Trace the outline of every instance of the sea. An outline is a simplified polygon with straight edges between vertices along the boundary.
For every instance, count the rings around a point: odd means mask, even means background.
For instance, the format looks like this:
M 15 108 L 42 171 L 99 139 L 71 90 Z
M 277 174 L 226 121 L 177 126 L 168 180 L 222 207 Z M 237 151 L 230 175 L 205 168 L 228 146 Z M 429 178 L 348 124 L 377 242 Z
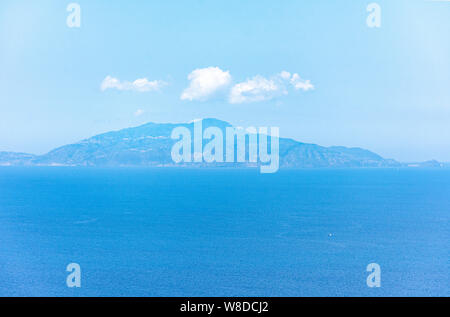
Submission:
M 260 174 L 258 169 L 108 168 L 78 167 L 0 167 L 0 296 L 288 296 L 450 296 L 450 265 L 450 169 L 312 169 L 298 170 L 280 169 L 276 174 Z M 79 287 L 69 287 L 67 266 L 72 263 L 79 264 Z M 366 269 L 372 262 L 379 266 L 377 286 L 368 283 L 372 271 Z

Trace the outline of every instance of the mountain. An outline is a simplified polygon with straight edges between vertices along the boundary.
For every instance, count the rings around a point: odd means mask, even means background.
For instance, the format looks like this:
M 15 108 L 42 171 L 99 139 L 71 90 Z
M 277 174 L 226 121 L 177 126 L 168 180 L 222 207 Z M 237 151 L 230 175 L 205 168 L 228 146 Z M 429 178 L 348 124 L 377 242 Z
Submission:
M 5 152 L 0 152 L 0 166 L 19 165 L 29 165 L 33 164 L 32 161 L 37 157 L 34 155 L 25 153 Z
M 46 166 L 53 165 L 76 166 L 178 166 L 172 161 L 171 150 L 176 141 L 171 139 L 172 130 L 177 127 L 184 127 L 190 130 L 192 136 L 194 131 L 194 122 L 179 124 L 167 124 L 149 123 L 136 127 L 100 134 L 73 144 L 66 145 L 55 149 L 46 154 L 38 156 L 22 153 L 0 152 L 0 165 L 42 165 Z M 279 145 L 280 167 L 297 168 L 336 167 L 395 167 L 403 165 L 393 160 L 385 159 L 370 151 L 359 148 L 349 148 L 341 146 L 325 147 L 313 144 L 302 143 L 292 139 L 280 138 Z M 209 127 L 217 127 L 225 133 L 225 129 L 232 126 L 227 122 L 215 119 L 202 119 L 203 130 Z M 248 163 L 184 163 L 180 166 L 190 166 L 194 165 L 217 166 L 242 165 L 247 166 L 256 165 Z M 209 143 L 205 139 L 202 144 Z

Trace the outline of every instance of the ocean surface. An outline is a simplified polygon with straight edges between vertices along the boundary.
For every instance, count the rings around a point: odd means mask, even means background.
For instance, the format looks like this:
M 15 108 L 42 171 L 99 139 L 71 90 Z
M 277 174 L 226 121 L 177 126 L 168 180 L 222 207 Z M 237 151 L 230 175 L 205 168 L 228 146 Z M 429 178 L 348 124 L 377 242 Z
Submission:
M 449 266 L 450 262 L 450 169 L 403 169 L 281 170 L 275 174 L 261 174 L 255 169 L 142 169 L 138 168 L 2 167 L 0 171 L 0 296 L 450 296 Z M 68 288 L 66 283 L 68 263 L 78 263 L 81 267 L 81 288 Z M 378 263 L 381 268 L 381 288 L 369 288 L 366 283 L 368 263 Z

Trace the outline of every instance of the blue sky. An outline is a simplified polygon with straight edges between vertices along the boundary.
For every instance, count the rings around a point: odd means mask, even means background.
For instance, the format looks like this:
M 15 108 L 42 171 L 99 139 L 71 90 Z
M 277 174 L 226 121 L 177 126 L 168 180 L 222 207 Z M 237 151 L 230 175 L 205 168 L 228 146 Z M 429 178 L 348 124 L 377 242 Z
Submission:
M 137 125 L 147 122 L 182 122 L 204 117 L 215 117 L 240 126 L 279 126 L 281 136 L 323 145 L 360 146 L 374 151 L 385 157 L 406 161 L 436 159 L 450 162 L 450 2 L 417 0 L 376 1 L 381 7 L 381 28 L 368 28 L 366 7 L 371 1 L 269 1 L 263 0 L 167 1 L 75 1 L 81 6 L 81 28 L 70 28 L 66 25 L 68 1 L 40 1 L 2 0 L 0 4 L 0 151 L 20 151 L 41 154 L 53 148 L 103 132 Z

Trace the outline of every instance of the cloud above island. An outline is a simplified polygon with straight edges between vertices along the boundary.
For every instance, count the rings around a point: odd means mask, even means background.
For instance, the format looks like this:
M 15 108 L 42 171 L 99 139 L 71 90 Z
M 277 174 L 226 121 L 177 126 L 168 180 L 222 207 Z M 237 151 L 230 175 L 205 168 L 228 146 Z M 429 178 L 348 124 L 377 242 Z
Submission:
M 138 109 L 134 112 L 134 116 L 138 117 L 144 114 L 146 112 L 142 109 Z
M 258 75 L 244 82 L 239 83 L 233 86 L 230 92 L 229 97 L 229 102 L 233 104 L 242 103 L 255 102 L 267 100 L 272 99 L 273 97 L 287 93 L 276 81 L 272 79 L 268 79 Z
M 265 101 L 288 94 L 291 89 L 297 90 L 308 91 L 315 88 L 311 81 L 302 79 L 298 73 L 292 73 L 284 71 L 268 78 L 258 75 L 252 77 L 244 81 L 233 84 L 231 75 L 229 71 L 225 71 L 217 67 L 197 68 L 188 75 L 189 85 L 181 94 L 180 99 L 190 101 L 206 101 L 217 95 L 220 92 L 224 92 L 227 97 L 227 101 L 232 104 L 248 103 Z
M 180 99 L 184 101 L 206 101 L 216 97 L 223 98 L 230 104 L 236 104 L 260 102 L 269 100 L 287 95 L 292 91 L 301 91 L 306 92 L 315 88 L 311 81 L 302 79 L 298 73 L 291 73 L 286 70 L 269 77 L 265 77 L 260 75 L 256 75 L 240 82 L 233 82 L 232 77 L 229 71 L 225 71 L 217 67 L 207 67 L 193 70 L 187 77 L 190 85 L 181 92 Z M 121 91 L 126 91 L 145 92 L 156 91 L 168 84 L 164 81 L 160 80 L 153 80 L 151 81 L 146 78 L 142 78 L 131 81 L 122 81 L 117 78 L 107 75 L 100 85 L 101 92 L 110 89 L 115 89 Z
M 279 96 L 286 95 L 288 94 L 290 88 L 306 91 L 314 89 L 314 87 L 309 80 L 304 80 L 296 73 L 292 74 L 286 71 L 282 71 L 282 72 L 270 78 L 266 78 L 259 75 L 240 83 L 235 84 L 231 89 L 229 96 L 229 102 L 233 104 L 256 102 L 269 100 Z
M 195 100 L 200 101 L 204 101 L 216 94 L 219 91 L 224 89 L 231 84 L 231 76 L 229 71 L 224 71 L 217 67 L 209 67 L 207 68 L 196 69 L 188 75 L 188 79 L 190 82 L 189 86 L 182 92 L 180 99 L 185 100 L 193 101 Z
M 102 82 L 100 87 L 101 91 L 105 91 L 109 89 L 114 89 L 122 91 L 127 91 L 146 92 L 159 90 L 159 89 L 164 86 L 168 84 L 161 80 L 156 80 L 150 81 L 146 78 L 137 79 L 131 82 L 129 81 L 121 81 L 118 79 L 110 76 L 106 76 L 106 77 Z

